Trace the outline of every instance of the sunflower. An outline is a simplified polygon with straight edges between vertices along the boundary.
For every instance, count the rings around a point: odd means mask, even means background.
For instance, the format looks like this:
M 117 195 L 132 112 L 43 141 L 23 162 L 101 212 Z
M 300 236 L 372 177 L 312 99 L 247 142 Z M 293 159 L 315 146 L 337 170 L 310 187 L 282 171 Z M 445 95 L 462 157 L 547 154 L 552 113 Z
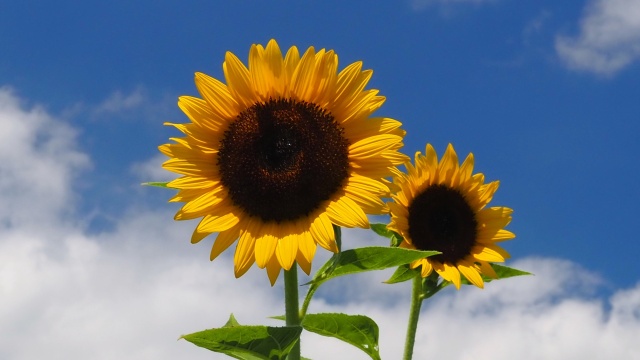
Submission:
M 333 252 L 338 251 L 333 226 L 368 228 L 369 224 L 366 214 L 385 214 L 388 210 L 381 198 L 389 196 L 389 182 L 384 179 L 397 172 L 396 166 L 407 161 L 407 157 L 399 152 L 405 132 L 400 129 L 401 123 L 389 118 L 370 116 L 386 101 L 377 90 L 364 90 L 372 74 L 371 70 L 362 70 L 362 62 L 356 62 L 337 72 L 338 58 L 334 51 L 308 49 L 301 57 L 296 47 L 291 47 L 284 56 L 275 40 L 270 40 L 266 47 L 255 44 L 250 49 L 247 68 L 234 54 L 227 51 L 223 67 L 226 84 L 202 73 L 195 73 L 195 84 L 202 98 L 181 96 L 177 104 L 191 121 L 185 124 L 165 123 L 176 128 L 185 135 L 159 147 L 160 151 L 169 157 L 162 167 L 181 175 L 167 185 L 180 191 L 170 201 L 185 203 L 175 216 L 176 220 L 201 218 L 190 240 L 195 244 L 211 233 L 218 233 L 209 256 L 213 260 L 237 240 L 234 258 L 235 277 L 240 277 L 255 263 L 266 271 L 273 286 L 281 269 L 289 270 L 296 261 L 308 275 L 317 245 Z
M 393 201 L 388 204 L 391 216 L 391 221 L 388 228 L 401 234 L 404 240 L 399 247 L 423 250 L 436 250 L 442 254 L 414 261 L 409 266 L 414 269 L 420 267 L 422 277 L 429 276 L 434 269 L 443 279 L 452 282 L 459 290 L 461 283 L 461 274 L 471 283 L 481 288 L 484 286 L 482 274 L 496 279 L 496 273 L 488 263 L 493 262 L 503 262 L 510 255 L 496 243 L 516 237 L 513 233 L 503 229 L 511 220 L 512 209 L 504 207 L 495 207 L 485 208 L 492 198 L 499 185 L 498 180 L 484 185 L 484 175 L 480 173 L 472 175 L 474 163 L 473 153 L 469 155 L 460 166 L 453 146 L 449 144 L 443 157 L 439 163 L 434 149 L 429 143 L 426 147 L 426 157 L 418 151 L 415 156 L 415 166 L 406 163 L 407 173 L 394 178 L 394 183 L 401 189 L 392 196 Z

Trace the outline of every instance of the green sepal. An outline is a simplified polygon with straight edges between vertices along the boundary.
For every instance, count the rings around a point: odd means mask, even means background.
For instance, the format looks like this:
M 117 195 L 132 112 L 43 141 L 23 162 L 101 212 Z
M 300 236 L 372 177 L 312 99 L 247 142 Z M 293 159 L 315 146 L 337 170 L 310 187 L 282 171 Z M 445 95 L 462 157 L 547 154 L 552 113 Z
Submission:
M 489 264 L 497 274 L 498 278 L 493 278 L 489 277 L 484 274 L 481 274 L 482 280 L 486 283 L 493 281 L 504 279 L 512 277 L 528 275 L 532 275 L 534 274 L 525 271 L 513 268 L 506 266 L 493 263 L 489 263 Z M 462 274 L 461 277 L 461 284 L 466 285 L 472 285 Z M 447 283 L 445 286 L 447 286 L 453 283 L 446 281 L 442 281 Z
M 324 336 L 333 337 L 350 344 L 362 350 L 374 360 L 380 360 L 378 341 L 379 337 L 379 330 L 378 326 L 371 318 L 361 315 L 350 315 L 339 313 L 321 313 L 319 314 L 308 314 L 303 318 L 302 327 L 306 330 Z
M 403 237 L 399 234 L 394 231 L 388 229 L 386 224 L 378 223 L 369 224 L 372 231 L 379 235 L 390 239 L 391 246 L 396 247 L 400 245 L 403 241 Z
M 419 269 L 411 269 L 409 264 L 405 264 L 398 267 L 392 276 L 387 280 L 383 283 L 392 284 L 399 283 L 407 281 L 412 279 L 416 277 L 421 275 Z
M 145 182 L 140 184 L 143 186 L 149 186 L 167 188 L 171 188 L 167 186 L 168 182 Z
M 494 270 L 498 276 L 498 279 L 502 279 L 519 276 L 529 275 L 533 275 L 533 274 L 525 271 L 498 264 L 490 263 L 491 266 Z M 498 280 L 489 278 L 487 281 Z
M 222 353 L 236 359 L 247 360 L 271 360 L 284 359 L 299 339 L 303 327 L 297 326 L 276 327 L 258 326 L 240 326 L 232 314 L 224 327 L 206 330 L 182 336 L 180 337 L 200 347 L 216 352 Z
M 377 270 L 381 270 L 406 264 L 416 260 L 439 254 L 441 252 L 433 251 L 423 251 L 393 247 L 365 247 L 362 248 L 346 250 L 334 255 L 316 274 L 310 284 L 319 284 L 335 277 L 351 274 Z

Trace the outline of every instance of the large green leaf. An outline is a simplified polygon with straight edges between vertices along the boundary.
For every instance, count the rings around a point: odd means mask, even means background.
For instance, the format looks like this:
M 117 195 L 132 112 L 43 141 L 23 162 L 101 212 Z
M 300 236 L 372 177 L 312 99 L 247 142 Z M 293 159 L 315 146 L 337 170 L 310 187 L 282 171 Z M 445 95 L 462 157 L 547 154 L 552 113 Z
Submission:
M 246 326 L 238 325 L 235 319 L 230 319 L 223 328 L 211 329 L 202 331 L 187 335 L 180 337 L 198 346 L 216 352 L 222 353 L 237 359 L 248 360 L 259 360 L 285 359 L 293 346 L 298 340 L 302 330 L 300 326 L 289 327 Z
M 360 349 L 369 355 L 372 359 L 376 360 L 380 359 L 378 343 L 379 331 L 377 324 L 371 319 L 362 315 L 350 315 L 338 313 L 322 313 L 320 314 L 308 314 L 303 318 L 302 325 L 305 330 L 316 333 L 323 336 L 334 337 L 350 344 Z
M 363 247 L 365 248 L 352 249 L 343 251 L 335 255 L 328 261 L 332 262 L 327 266 L 323 266 L 310 283 L 317 284 L 339 276 L 377 270 L 381 270 L 402 265 L 407 264 L 415 260 L 439 254 L 437 251 L 422 251 L 393 247 Z

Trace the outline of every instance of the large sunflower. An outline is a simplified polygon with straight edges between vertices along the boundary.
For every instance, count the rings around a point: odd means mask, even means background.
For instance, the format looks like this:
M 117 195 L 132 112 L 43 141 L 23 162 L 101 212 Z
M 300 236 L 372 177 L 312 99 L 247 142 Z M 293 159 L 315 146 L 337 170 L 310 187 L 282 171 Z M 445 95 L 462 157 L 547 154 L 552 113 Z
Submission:
M 361 62 L 353 63 L 338 73 L 338 56 L 332 51 L 309 49 L 300 57 L 297 47 L 291 47 L 284 58 L 275 40 L 270 40 L 266 47 L 254 44 L 249 51 L 248 69 L 233 53 L 227 52 L 223 66 L 226 83 L 197 72 L 195 82 L 202 99 L 183 95 L 177 103 L 192 122 L 185 124 L 166 123 L 186 134 L 180 138 L 171 138 L 175 143 L 161 145 L 158 149 L 170 158 L 162 165 L 165 169 L 183 175 L 167 185 L 180 191 L 170 201 L 185 203 L 175 216 L 176 221 L 203 217 L 190 238 L 194 244 L 213 232 L 218 234 L 211 251 L 211 261 L 238 239 L 234 260 L 236 277 L 243 275 L 255 262 L 261 268 L 266 268 L 271 284 L 275 283 L 281 268 L 289 270 L 296 261 L 308 275 L 317 245 L 334 252 L 338 251 L 332 224 L 347 227 L 369 227 L 366 214 L 383 214 L 387 209 L 381 198 L 389 195 L 388 182 L 384 179 L 396 171 L 395 166 L 407 161 L 406 156 L 398 152 L 405 132 L 400 129 L 401 123 L 393 119 L 369 116 L 386 101 L 376 90 L 363 90 L 372 75 L 371 69 L 363 71 Z
M 512 209 L 504 207 L 485 208 L 492 198 L 499 185 L 498 180 L 484 185 L 484 175 L 480 173 L 472 175 L 474 163 L 473 153 L 469 155 L 460 166 L 454 148 L 449 144 L 443 157 L 438 164 L 437 154 L 429 143 L 426 147 L 426 157 L 418 151 L 415 156 L 415 166 L 407 164 L 407 173 L 396 177 L 394 181 L 400 188 L 389 204 L 391 219 L 388 228 L 401 234 L 405 238 L 400 247 L 423 250 L 436 250 L 442 254 L 414 261 L 410 265 L 411 269 L 421 267 L 421 277 L 429 276 L 434 269 L 442 278 L 451 282 L 459 289 L 461 284 L 461 274 L 472 283 L 480 288 L 484 286 L 481 274 L 496 278 L 495 272 L 489 264 L 491 262 L 503 262 L 510 255 L 496 243 L 511 239 L 516 236 L 503 228 L 511 221 Z

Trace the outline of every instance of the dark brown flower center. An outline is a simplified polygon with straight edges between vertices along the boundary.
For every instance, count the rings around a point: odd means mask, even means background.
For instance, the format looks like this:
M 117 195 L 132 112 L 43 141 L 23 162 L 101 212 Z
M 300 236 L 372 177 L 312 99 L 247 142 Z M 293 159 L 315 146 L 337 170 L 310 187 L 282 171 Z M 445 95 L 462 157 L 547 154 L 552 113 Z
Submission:
M 435 185 L 429 187 L 415 197 L 409 207 L 409 215 L 408 219 L 409 229 L 409 235 L 414 246 L 421 250 L 435 250 L 443 253 L 430 258 L 439 262 L 455 264 L 470 254 L 472 247 L 476 244 L 477 224 L 474 211 L 460 192 L 443 185 Z
M 238 115 L 224 134 L 218 154 L 218 164 L 223 185 L 228 189 L 232 201 L 250 215 L 258 217 L 264 221 L 285 221 L 298 219 L 311 213 L 343 186 L 348 176 L 349 165 L 348 156 L 348 142 L 344 136 L 344 131 L 331 114 L 315 104 L 287 99 L 271 99 L 264 103 L 256 103 Z

